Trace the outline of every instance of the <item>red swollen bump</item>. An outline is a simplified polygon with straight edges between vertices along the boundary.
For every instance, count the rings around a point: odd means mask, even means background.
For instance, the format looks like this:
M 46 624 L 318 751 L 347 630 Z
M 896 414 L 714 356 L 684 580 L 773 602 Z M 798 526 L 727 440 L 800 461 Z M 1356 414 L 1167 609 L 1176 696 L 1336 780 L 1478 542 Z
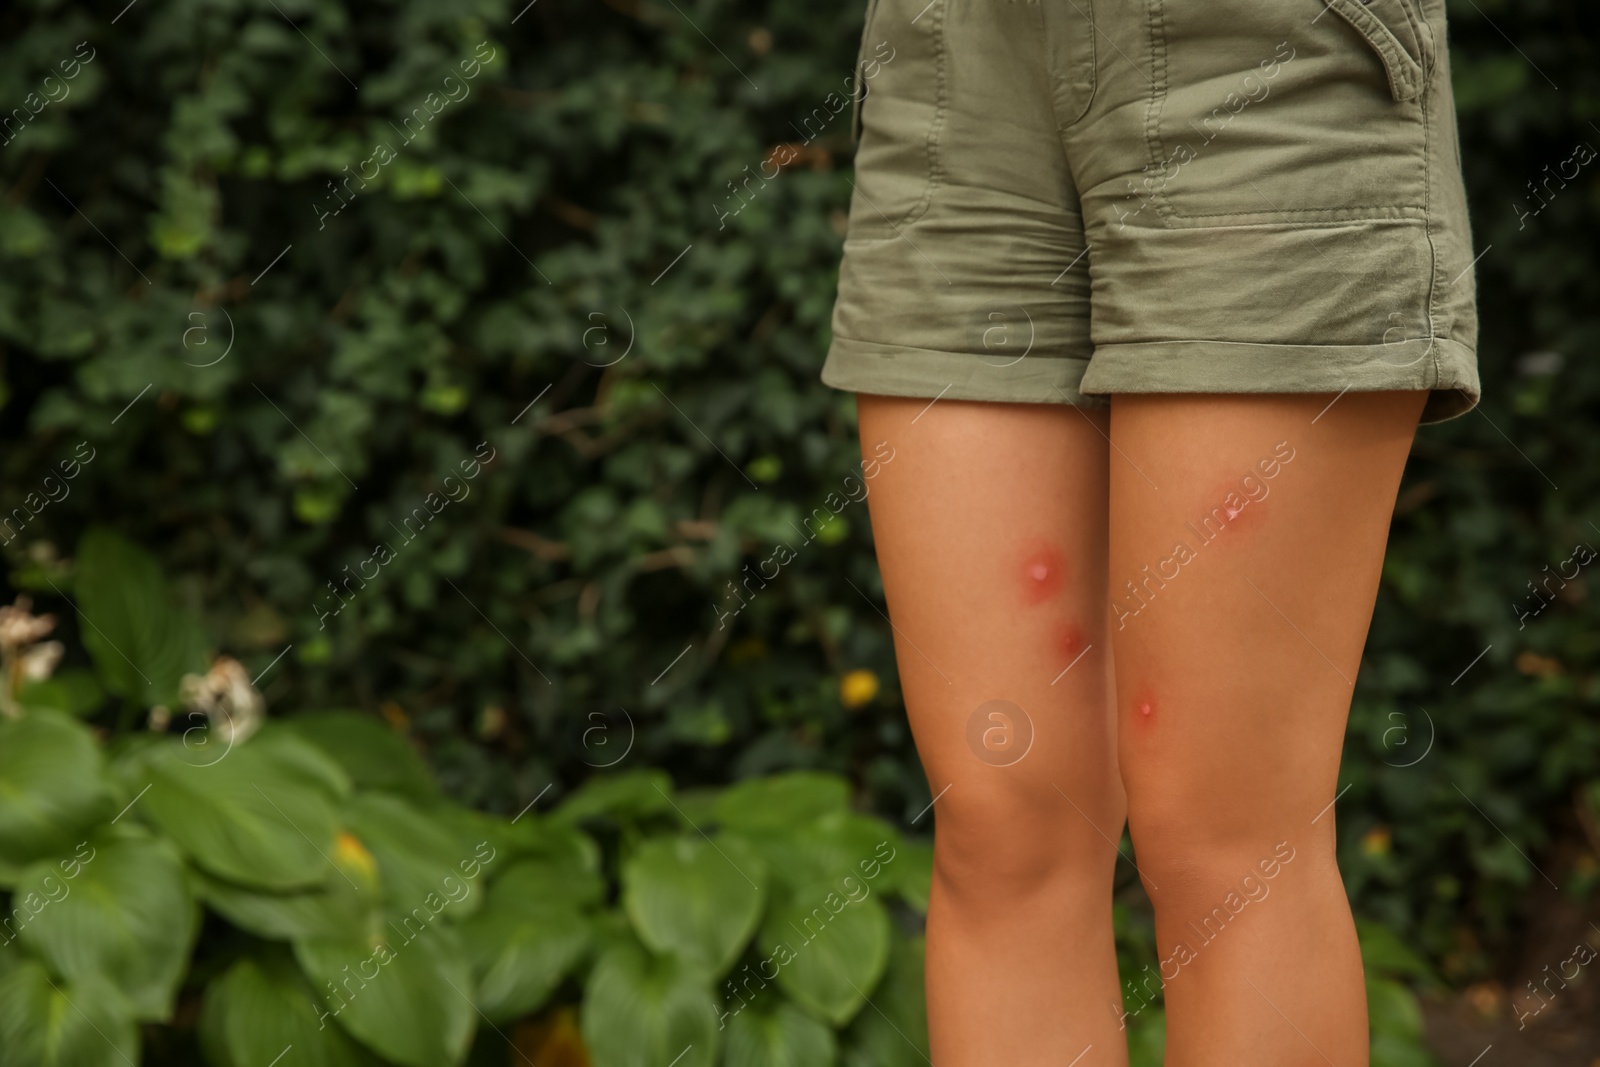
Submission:
M 1023 559 L 1021 570 L 1023 598 L 1028 605 L 1038 605 L 1054 598 L 1061 592 L 1065 581 L 1065 562 L 1060 550 L 1052 545 L 1041 543 L 1029 551 Z

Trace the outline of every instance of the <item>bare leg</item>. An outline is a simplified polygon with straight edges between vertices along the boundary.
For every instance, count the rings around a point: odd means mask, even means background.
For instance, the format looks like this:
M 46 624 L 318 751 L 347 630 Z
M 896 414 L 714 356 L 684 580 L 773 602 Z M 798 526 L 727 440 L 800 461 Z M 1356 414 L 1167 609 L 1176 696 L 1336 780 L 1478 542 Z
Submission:
M 1116 763 L 1106 611 L 1107 447 L 1104 415 L 1060 406 L 913 400 L 860 395 L 862 453 L 872 455 L 885 440 L 894 454 L 872 482 L 868 503 L 895 636 L 899 670 L 916 745 L 936 799 L 935 872 L 928 919 L 927 988 L 933 1061 L 941 1067 L 1067 1064 L 1093 1046 L 1079 1067 L 1124 1064 L 1127 1052 L 1108 1002 L 1119 995 L 1109 905 L 1125 806 Z
M 1110 575 L 1119 713 L 1119 751 L 1137 860 L 1156 911 L 1160 968 L 1168 1009 L 1168 1067 L 1205 1067 L 1251 1063 L 1362 1067 L 1368 1062 L 1365 990 L 1354 927 L 1335 861 L 1334 801 L 1341 747 L 1353 684 L 1373 607 L 1394 499 L 1425 394 L 1349 394 L 1327 408 L 1329 396 L 1118 396 L 1113 400 L 1111 488 Z

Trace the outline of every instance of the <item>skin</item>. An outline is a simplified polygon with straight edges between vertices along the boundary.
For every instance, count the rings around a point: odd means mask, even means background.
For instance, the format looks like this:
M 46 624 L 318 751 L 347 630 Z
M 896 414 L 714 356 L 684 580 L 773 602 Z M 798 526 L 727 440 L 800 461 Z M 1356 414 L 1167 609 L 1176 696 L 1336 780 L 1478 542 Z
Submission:
M 1331 395 L 1117 395 L 1105 410 L 859 396 L 863 445 L 889 440 L 898 451 L 868 498 L 910 722 L 934 794 L 935 870 L 928 918 L 927 989 L 933 1061 L 944 1067 L 999 1063 L 1126 1064 L 1124 1025 L 1164 985 L 1168 1067 L 1207 1067 L 1252 1062 L 1360 1067 L 1368 1062 L 1365 992 L 1355 930 L 1335 861 L 1336 776 L 1351 693 L 1374 604 L 1393 503 L 1425 395 L 1417 392 Z M 1156 920 L 1158 969 L 1124 977 L 1148 991 L 1121 995 L 1111 936 L 1110 891 L 1125 817 Z M 998 719 L 967 729 L 976 708 L 996 699 L 1019 705 L 1032 727 L 1031 747 L 1011 746 Z M 1169 564 L 1180 541 L 1191 547 L 1187 560 Z

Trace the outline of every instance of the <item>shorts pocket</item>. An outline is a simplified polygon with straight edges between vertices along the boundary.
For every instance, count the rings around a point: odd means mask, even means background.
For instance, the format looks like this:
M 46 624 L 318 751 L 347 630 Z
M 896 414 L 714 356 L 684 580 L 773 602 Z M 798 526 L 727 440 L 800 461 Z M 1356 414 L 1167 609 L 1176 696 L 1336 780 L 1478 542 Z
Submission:
M 1415 99 L 1425 91 L 1432 64 L 1432 38 L 1421 15 L 1408 7 L 1410 0 L 1330 0 L 1330 7 L 1357 31 L 1376 53 L 1384 65 L 1393 99 L 1398 102 Z
M 1169 227 L 1290 223 L 1301 225 L 1398 218 L 1422 219 L 1425 215 L 1427 116 L 1422 99 L 1432 38 L 1411 0 L 1299 0 L 1271 3 L 1254 0 L 1147 0 L 1151 21 L 1153 91 L 1144 117 L 1148 156 L 1139 174 L 1128 174 L 1119 219 L 1137 219 L 1135 225 Z
M 855 189 L 851 211 L 851 237 L 894 236 L 897 228 L 909 224 L 928 210 L 940 174 L 939 145 L 946 109 L 946 47 L 944 22 L 948 0 L 871 0 L 855 80 L 857 149 L 855 156 Z

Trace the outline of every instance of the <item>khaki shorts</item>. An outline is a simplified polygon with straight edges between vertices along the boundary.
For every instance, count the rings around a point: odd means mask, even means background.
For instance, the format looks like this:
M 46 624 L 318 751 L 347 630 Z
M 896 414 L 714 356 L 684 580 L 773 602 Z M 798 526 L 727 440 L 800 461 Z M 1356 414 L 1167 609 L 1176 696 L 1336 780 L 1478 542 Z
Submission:
M 870 0 L 857 71 L 855 188 L 823 381 L 844 390 L 905 396 L 1098 405 L 1114 393 L 1277 393 L 1430 389 L 1423 421 L 1440 421 L 1470 410 L 1479 396 L 1472 250 L 1446 49 L 1443 0 Z

